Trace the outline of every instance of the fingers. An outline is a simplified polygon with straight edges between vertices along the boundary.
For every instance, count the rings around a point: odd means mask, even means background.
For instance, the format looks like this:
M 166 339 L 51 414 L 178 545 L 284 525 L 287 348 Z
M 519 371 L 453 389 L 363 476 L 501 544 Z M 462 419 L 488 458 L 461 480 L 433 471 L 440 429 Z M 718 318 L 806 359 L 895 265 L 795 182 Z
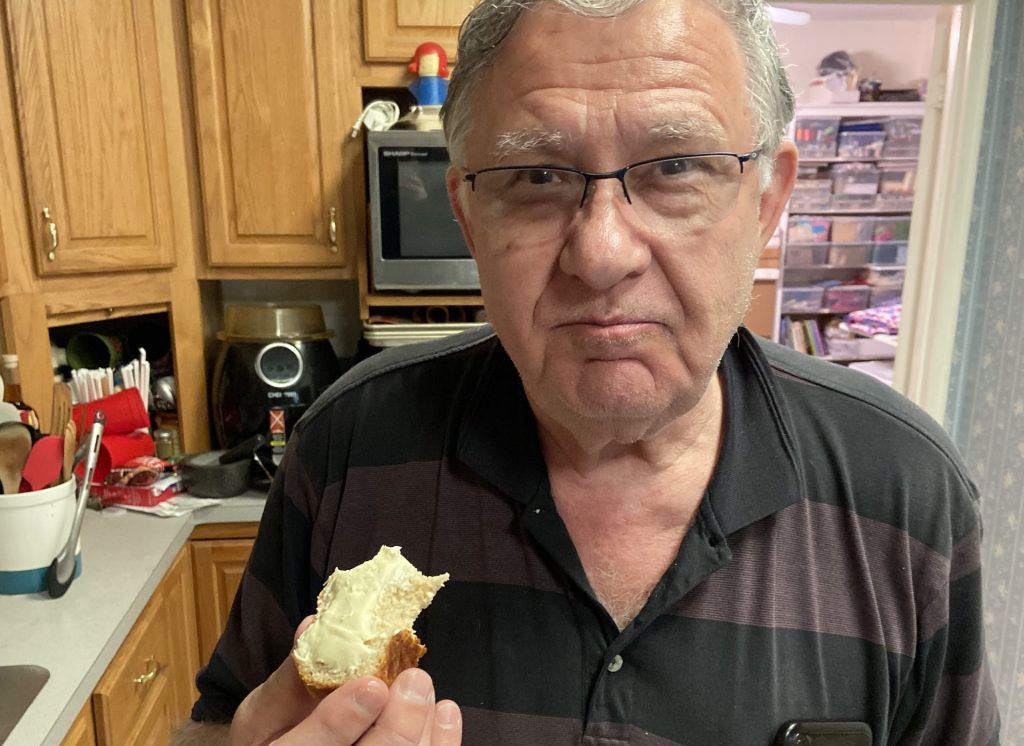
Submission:
M 399 675 L 389 690 L 380 679 L 364 678 L 348 683 L 325 698 L 311 715 L 273 743 L 277 746 L 327 746 L 455 746 L 461 745 L 461 717 L 457 705 L 448 700 L 435 707 L 433 686 L 429 675 L 419 669 L 410 669 Z
M 392 684 L 387 704 L 380 716 L 360 746 L 394 746 L 407 744 L 411 746 L 421 743 L 421 738 L 430 732 L 427 727 L 433 714 L 435 702 L 433 685 L 429 675 L 422 670 L 413 668 L 402 672 Z
M 416 668 L 401 672 L 389 689 L 380 679 L 366 677 L 352 681 L 320 700 L 306 691 L 290 655 L 275 672 L 242 702 L 232 722 L 230 743 L 234 746 L 273 743 L 279 746 L 328 744 L 338 746 L 460 746 L 462 734 L 461 712 L 456 704 L 448 700 L 436 704 L 432 681 L 427 673 Z M 313 619 L 307 616 L 295 632 L 296 640 Z
M 460 746 L 462 742 L 462 721 L 461 712 L 457 704 L 450 700 L 444 700 L 437 704 L 434 713 L 430 739 L 424 746 Z
M 279 739 L 273 742 L 278 746 L 351 746 L 365 743 L 359 740 L 377 720 L 389 699 L 388 688 L 380 679 L 365 677 L 350 682 L 330 694 L 320 702 L 313 713 Z

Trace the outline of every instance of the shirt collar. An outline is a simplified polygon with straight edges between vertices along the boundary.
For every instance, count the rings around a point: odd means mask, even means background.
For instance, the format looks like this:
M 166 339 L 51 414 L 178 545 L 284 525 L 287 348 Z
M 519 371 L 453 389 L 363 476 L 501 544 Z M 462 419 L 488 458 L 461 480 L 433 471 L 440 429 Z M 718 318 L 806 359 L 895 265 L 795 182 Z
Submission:
M 722 533 L 726 536 L 803 498 L 803 490 L 796 466 L 794 438 L 774 381 L 774 375 L 755 337 L 741 327 L 729 344 L 722 361 L 726 414 L 723 446 L 707 492 L 707 500 Z M 524 505 L 539 499 L 548 504 L 546 468 L 540 449 L 535 420 L 516 368 L 496 338 L 481 372 L 480 380 L 459 426 L 456 457 L 494 487 Z

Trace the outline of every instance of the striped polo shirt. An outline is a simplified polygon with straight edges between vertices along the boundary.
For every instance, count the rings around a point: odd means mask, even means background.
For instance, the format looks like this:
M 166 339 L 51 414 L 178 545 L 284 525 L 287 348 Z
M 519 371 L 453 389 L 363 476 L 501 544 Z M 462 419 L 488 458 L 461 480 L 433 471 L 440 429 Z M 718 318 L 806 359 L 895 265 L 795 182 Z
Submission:
M 997 744 L 998 715 L 983 648 L 979 557 L 980 525 L 976 490 L 943 430 L 912 404 L 867 377 L 737 332 L 720 364 L 726 410 L 721 454 L 694 523 L 639 615 L 620 631 L 596 597 L 552 498 L 532 413 L 516 370 L 489 327 L 445 340 L 381 352 L 344 375 L 298 423 L 267 502 L 259 533 L 225 632 L 209 664 L 199 674 L 194 720 L 224 720 L 287 656 L 296 624 L 313 610 L 322 582 L 337 567 L 348 569 L 372 557 L 381 545 L 396 545 L 425 574 L 449 572 L 451 579 L 415 624 L 429 651 L 420 663 L 434 679 L 438 698 L 452 698 L 463 707 L 465 744 L 472 746 L 770 745 L 788 720 L 850 720 L 869 724 L 876 744 Z

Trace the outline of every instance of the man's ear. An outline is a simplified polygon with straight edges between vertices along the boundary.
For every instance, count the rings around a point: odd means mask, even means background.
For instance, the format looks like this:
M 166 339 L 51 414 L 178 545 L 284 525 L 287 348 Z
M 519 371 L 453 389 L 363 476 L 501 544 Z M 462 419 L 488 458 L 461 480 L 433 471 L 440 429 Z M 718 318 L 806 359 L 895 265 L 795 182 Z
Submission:
M 446 173 L 446 186 L 451 207 L 471 254 L 475 258 L 475 245 L 470 224 L 467 218 L 462 199 L 461 187 L 463 181 L 458 171 L 454 167 L 449 167 Z
M 772 181 L 767 190 L 762 193 L 760 199 L 760 212 L 759 217 L 761 245 L 766 246 L 777 227 L 781 216 L 790 197 L 796 179 L 798 155 L 795 145 L 791 142 L 782 142 L 773 156 L 774 161 Z

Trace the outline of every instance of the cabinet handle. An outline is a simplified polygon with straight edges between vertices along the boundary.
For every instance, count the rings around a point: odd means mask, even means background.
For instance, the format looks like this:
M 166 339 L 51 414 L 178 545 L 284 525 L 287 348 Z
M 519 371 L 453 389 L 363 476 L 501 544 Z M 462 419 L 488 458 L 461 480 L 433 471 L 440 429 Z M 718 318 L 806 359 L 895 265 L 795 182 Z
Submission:
M 337 211 L 335 207 L 329 207 L 329 233 L 330 249 L 331 253 L 338 253 L 337 236 L 337 228 L 336 215 Z
M 55 261 L 59 242 L 58 229 L 56 224 L 51 216 L 50 208 L 46 207 L 42 209 L 42 216 L 47 222 L 47 227 L 50 239 L 50 249 L 47 255 L 48 261 Z
M 154 657 L 151 656 L 146 659 L 147 672 L 133 679 L 134 683 L 138 685 L 145 685 L 152 681 L 160 673 L 161 667 Z

